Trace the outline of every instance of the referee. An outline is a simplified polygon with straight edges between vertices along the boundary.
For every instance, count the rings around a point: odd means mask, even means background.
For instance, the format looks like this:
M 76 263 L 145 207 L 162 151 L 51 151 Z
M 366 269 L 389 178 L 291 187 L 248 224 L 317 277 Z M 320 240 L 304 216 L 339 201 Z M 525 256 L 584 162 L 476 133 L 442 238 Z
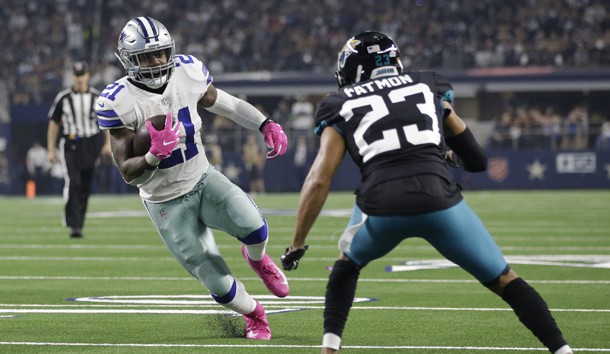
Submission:
M 63 224 L 70 228 L 70 237 L 79 239 L 83 236 L 82 232 L 97 159 L 100 153 L 111 156 L 110 139 L 108 132 L 102 133 L 97 125 L 94 105 L 100 92 L 89 86 L 90 75 L 87 64 L 82 62 L 76 62 L 73 66 L 73 86 L 58 93 L 48 114 L 49 122 L 47 134 L 47 142 L 48 158 L 51 163 L 61 162 L 65 182 L 63 192 L 65 206 Z M 60 137 L 58 148 L 56 141 Z

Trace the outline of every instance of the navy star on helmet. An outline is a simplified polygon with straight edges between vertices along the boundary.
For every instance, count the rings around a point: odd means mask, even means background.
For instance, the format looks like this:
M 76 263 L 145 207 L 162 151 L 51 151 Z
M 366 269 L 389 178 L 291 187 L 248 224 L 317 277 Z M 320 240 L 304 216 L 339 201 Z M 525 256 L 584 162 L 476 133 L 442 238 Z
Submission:
M 167 83 L 172 74 L 175 67 L 174 57 L 175 53 L 175 43 L 166 27 L 160 22 L 150 17 L 138 17 L 129 21 L 122 30 L 119 36 L 117 52 L 115 54 L 127 72 L 128 76 L 134 81 L 152 88 L 158 88 Z M 165 55 L 168 61 L 164 64 L 153 66 L 147 65 L 151 57 Z
M 366 31 L 349 38 L 338 55 L 337 68 L 335 75 L 339 88 L 384 75 L 398 74 L 402 72 L 403 68 L 400 58 L 400 53 L 398 47 L 390 37 L 384 33 L 372 31 Z

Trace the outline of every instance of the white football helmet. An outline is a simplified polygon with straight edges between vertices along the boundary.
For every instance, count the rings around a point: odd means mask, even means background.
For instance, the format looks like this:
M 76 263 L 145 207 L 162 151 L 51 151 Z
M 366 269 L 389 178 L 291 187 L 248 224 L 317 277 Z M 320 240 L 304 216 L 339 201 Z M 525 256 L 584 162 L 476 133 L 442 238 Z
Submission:
M 128 76 L 133 80 L 146 86 L 152 88 L 158 88 L 167 83 L 175 67 L 174 57 L 175 49 L 175 44 L 168 31 L 165 26 L 158 21 L 149 17 L 138 17 L 129 21 L 125 26 L 121 32 L 118 41 L 118 53 L 115 54 L 127 72 Z M 155 57 L 160 58 L 163 54 L 166 58 L 166 64 L 153 66 L 149 65 L 149 60 Z

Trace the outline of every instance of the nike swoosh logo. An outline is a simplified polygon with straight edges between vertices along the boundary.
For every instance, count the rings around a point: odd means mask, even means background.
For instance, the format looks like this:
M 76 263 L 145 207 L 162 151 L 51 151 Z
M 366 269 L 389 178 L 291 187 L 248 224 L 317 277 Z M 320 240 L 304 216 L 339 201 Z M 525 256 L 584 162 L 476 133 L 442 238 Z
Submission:
M 168 142 L 164 140 L 163 143 L 162 141 L 163 146 L 167 146 L 173 143 L 174 143 L 174 141 L 170 141 Z
M 258 336 L 258 332 L 255 332 L 251 330 L 248 332 L 248 336 Z
M 104 107 L 106 105 L 103 103 L 99 103 L 98 101 L 98 105 L 101 107 Z

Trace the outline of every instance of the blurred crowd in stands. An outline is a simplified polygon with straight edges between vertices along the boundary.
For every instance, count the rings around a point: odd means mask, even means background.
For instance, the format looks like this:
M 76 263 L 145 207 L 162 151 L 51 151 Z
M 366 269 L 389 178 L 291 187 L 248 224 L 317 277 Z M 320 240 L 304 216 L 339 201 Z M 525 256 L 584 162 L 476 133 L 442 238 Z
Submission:
M 94 70 L 93 85 L 102 86 L 123 74 L 114 55 L 118 33 L 127 21 L 136 16 L 147 15 L 158 19 L 169 28 L 177 44 L 177 52 L 194 54 L 204 60 L 212 73 L 258 71 L 283 71 L 334 72 L 337 51 L 348 36 L 366 29 L 376 29 L 390 34 L 400 46 L 405 66 L 424 69 L 462 69 L 507 66 L 547 66 L 573 68 L 597 68 L 610 64 L 610 10 L 607 0 L 523 0 L 507 1 L 485 0 L 360 0 L 357 7 L 353 2 L 332 0 L 235 0 L 213 1 L 183 0 L 168 1 L 84 0 L 4 0 L 0 12 L 1 43 L 5 49 L 0 53 L 0 76 L 11 86 L 12 102 L 16 104 L 47 102 L 61 85 L 72 60 L 87 60 Z
M 0 9 L 0 40 L 4 49 L 0 54 L 0 89 L 6 91 L 9 105 L 50 105 L 59 88 L 69 86 L 72 61 L 83 60 L 91 64 L 91 85 L 101 90 L 125 73 L 115 56 L 118 33 L 128 20 L 137 16 L 151 16 L 165 24 L 176 41 L 177 52 L 195 55 L 205 62 L 212 74 L 263 71 L 276 71 L 332 74 L 335 70 L 337 51 L 349 36 L 369 28 L 389 33 L 401 48 L 403 64 L 407 68 L 453 71 L 501 67 L 548 67 L 563 69 L 601 69 L 610 67 L 610 8 L 608 0 L 359 0 L 356 7 L 353 2 L 333 0 L 233 0 L 213 1 L 181 0 L 165 1 L 143 0 L 3 0 Z M 610 150 L 610 124 L 607 117 L 590 110 L 588 104 L 575 104 L 568 108 L 545 103 L 515 104 L 508 102 L 490 117 L 483 117 L 492 124 L 482 143 L 493 149 L 591 149 Z M 256 105 L 260 110 L 284 125 L 292 143 L 291 152 L 301 180 L 306 169 L 307 155 L 318 141 L 312 135 L 313 118 L 317 97 L 304 97 L 289 94 L 270 105 Z M 223 169 L 223 152 L 241 152 L 247 134 L 223 117 L 211 117 L 204 139 L 210 160 Z M 106 175 L 99 178 L 105 181 L 115 180 L 110 187 L 123 184 L 117 177 L 111 161 L 102 161 Z M 0 184 L 8 178 L 7 155 L 2 153 L 0 157 Z M 25 173 L 32 179 L 40 175 L 40 169 L 30 165 Z M 125 192 L 109 189 L 102 186 L 101 192 Z M 258 143 L 264 151 L 264 143 L 259 139 Z M 26 156 L 13 150 L 14 155 Z M 50 174 L 49 166 L 42 169 Z
M 493 130 L 488 140 L 487 147 L 491 149 L 502 150 L 515 150 L 519 149 L 540 150 L 580 150 L 589 149 L 610 150 L 610 120 L 598 114 L 590 115 L 585 105 L 577 104 L 566 112 L 559 112 L 555 106 L 549 105 L 544 107 L 530 106 L 509 106 L 501 112 L 494 124 Z

